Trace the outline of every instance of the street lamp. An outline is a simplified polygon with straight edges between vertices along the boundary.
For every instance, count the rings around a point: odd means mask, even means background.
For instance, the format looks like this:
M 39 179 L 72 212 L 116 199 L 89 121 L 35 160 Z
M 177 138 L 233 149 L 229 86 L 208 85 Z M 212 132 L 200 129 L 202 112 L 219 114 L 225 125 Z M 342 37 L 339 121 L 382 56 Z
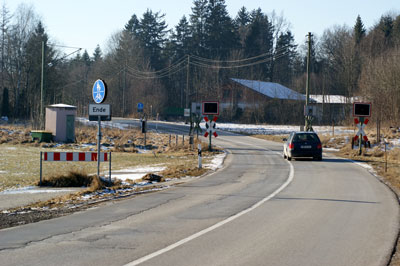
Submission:
M 42 41 L 41 46 L 42 53 L 41 64 L 41 79 L 40 98 L 40 128 L 44 130 L 45 125 L 44 124 L 45 119 L 44 118 L 44 75 L 45 47 L 45 43 L 46 42 Z M 77 50 L 58 59 L 53 60 L 52 62 L 48 63 L 48 66 L 51 67 L 55 64 L 52 64 L 56 61 L 62 60 L 71 55 L 82 50 L 82 48 L 72 47 L 68 47 L 71 48 L 76 48 Z M 53 45 L 56 46 L 58 45 Z M 66 46 L 61 46 L 64 47 Z
M 42 49 L 41 67 L 41 82 L 40 99 L 41 99 L 40 106 L 40 128 L 43 129 L 44 129 L 44 117 L 43 102 L 44 94 L 43 96 L 44 76 L 44 41 L 42 41 L 41 49 Z

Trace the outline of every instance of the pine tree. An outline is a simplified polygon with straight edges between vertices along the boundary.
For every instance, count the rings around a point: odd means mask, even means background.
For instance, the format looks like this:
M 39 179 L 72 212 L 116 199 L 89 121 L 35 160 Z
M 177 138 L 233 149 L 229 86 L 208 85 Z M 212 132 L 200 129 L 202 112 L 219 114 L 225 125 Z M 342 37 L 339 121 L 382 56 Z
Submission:
M 205 26 L 206 20 L 209 15 L 207 5 L 208 0 L 194 0 L 192 10 L 192 14 L 190 14 L 190 24 L 192 35 L 191 45 L 191 49 L 192 53 L 197 55 L 204 56 L 208 56 L 205 54 L 206 40 L 206 33 Z
M 281 33 L 277 41 L 274 58 L 275 58 L 274 64 L 274 68 L 273 81 L 283 84 L 290 87 L 294 73 L 294 69 L 295 59 L 297 55 L 296 49 L 297 47 L 294 42 L 294 38 L 291 32 L 289 31 L 285 33 L 286 34 Z
M 166 36 L 168 32 L 166 29 L 167 27 L 164 17 L 166 16 L 158 12 L 154 13 L 149 9 L 143 14 L 143 16 L 140 21 L 137 35 L 141 45 L 144 48 L 145 54 L 150 60 L 152 68 L 157 69 L 161 69 L 164 65 L 162 57 L 162 52 L 166 42 L 167 41 Z
M 84 64 L 88 67 L 91 65 L 91 60 L 89 55 L 87 51 L 88 50 L 85 50 L 82 56 L 82 60 Z
M 173 59 L 179 59 L 183 57 L 184 56 L 189 54 L 189 48 L 191 36 L 190 26 L 188 21 L 186 17 L 184 16 L 183 16 L 176 27 L 174 31 L 172 31 L 169 49 L 170 54 L 173 55 Z
M 97 45 L 95 50 L 94 51 L 93 56 L 93 60 L 94 62 L 98 62 L 102 60 L 102 53 L 101 49 L 99 45 Z
M 247 11 L 246 7 L 243 6 L 239 11 L 235 19 L 235 23 L 237 26 L 238 27 L 243 27 L 249 24 L 250 20 L 251 21 L 249 12 Z
M 389 39 L 391 37 L 393 30 L 393 19 L 391 16 L 387 15 L 386 16 L 382 16 L 380 21 L 379 24 L 379 28 L 383 33 L 385 38 Z
M 30 110 L 30 113 L 35 112 L 39 112 L 40 101 L 41 75 L 42 61 L 41 63 L 42 53 L 42 41 L 44 44 L 44 85 L 43 96 L 45 105 L 55 98 L 55 93 L 61 92 L 55 90 L 61 81 L 57 75 L 56 69 L 49 63 L 53 61 L 55 54 L 55 52 L 52 47 L 48 45 L 48 36 L 41 21 L 39 21 L 33 33 L 29 39 L 26 46 L 27 52 L 27 74 L 30 88 L 27 91 L 27 99 L 31 101 L 29 105 L 36 108 L 36 110 Z
M 208 16 L 205 23 L 206 43 L 206 49 L 210 51 L 209 54 L 212 57 L 217 57 L 224 58 L 228 55 L 230 50 L 236 48 L 238 45 L 238 39 L 239 39 L 232 20 L 229 16 L 227 9 L 226 10 L 225 0 L 210 0 L 207 6 L 208 12 Z
M 262 74 L 263 79 L 271 80 L 272 76 L 272 67 L 273 63 L 272 58 L 273 54 L 273 36 L 274 28 L 272 24 L 269 20 L 267 15 L 262 12 L 260 8 L 252 11 L 251 16 L 251 21 L 249 25 L 249 30 L 244 42 L 245 44 L 245 53 L 247 57 L 251 57 L 256 56 L 262 54 L 268 54 L 271 58 L 271 60 L 267 62 L 261 66 L 257 68 Z
M 360 15 L 358 15 L 356 21 L 356 23 L 354 27 L 354 36 L 356 45 L 359 45 L 361 41 L 365 36 L 366 35 L 366 31 L 363 23 L 361 19 Z
M 140 22 L 136 15 L 134 13 L 131 18 L 125 26 L 125 30 L 129 32 L 135 36 L 137 36 L 140 29 Z

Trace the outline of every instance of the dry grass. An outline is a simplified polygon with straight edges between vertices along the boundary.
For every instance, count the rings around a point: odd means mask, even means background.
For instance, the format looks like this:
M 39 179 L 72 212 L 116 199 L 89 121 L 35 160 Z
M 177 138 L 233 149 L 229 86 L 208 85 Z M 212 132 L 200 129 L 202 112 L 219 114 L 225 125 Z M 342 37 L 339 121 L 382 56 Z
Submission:
M 100 190 L 105 188 L 108 184 L 103 181 L 96 175 L 88 175 L 84 172 L 71 172 L 66 175 L 60 175 L 52 177 L 46 178 L 42 181 L 42 186 L 57 187 L 87 187 L 87 189 L 83 192 L 88 193 Z M 39 182 L 37 182 L 37 185 L 40 185 Z
M 137 147 L 142 146 L 144 142 L 142 133 L 135 129 L 122 130 L 118 129 L 104 129 L 102 139 L 112 152 L 112 169 L 116 170 L 136 167 L 140 166 L 163 165 L 172 172 L 177 170 L 177 176 L 182 176 L 185 172 L 194 174 L 197 163 L 197 141 L 193 146 L 189 145 L 189 138 L 185 136 L 185 143 L 182 142 L 182 136 L 178 136 L 178 146 L 174 135 L 170 139 L 169 135 L 151 133 L 147 134 L 146 148 L 151 149 L 146 153 L 138 153 Z M 39 181 L 40 151 L 87 150 L 96 150 L 96 139 L 97 129 L 93 127 L 77 127 L 76 132 L 77 143 L 63 145 L 55 147 L 55 143 L 38 143 L 32 141 L 29 133 L 31 129 L 22 127 L 0 126 L 0 137 L 4 140 L 0 150 L 0 191 L 8 188 L 15 187 L 33 185 Z M 86 173 L 91 176 L 97 172 L 97 163 L 93 162 L 43 162 L 43 179 L 48 179 L 71 176 L 71 173 Z M 205 164 L 210 155 L 207 150 L 207 143 L 202 143 Z M 102 163 L 100 171 L 108 174 L 108 163 Z M 169 178 L 174 174 L 168 174 Z M 84 146 L 82 144 L 93 144 Z
M 93 176 L 89 176 L 85 173 L 81 172 L 77 172 L 73 171 L 65 175 L 60 175 L 47 178 L 43 179 L 42 182 L 42 186 L 59 187 L 87 187 L 91 185 L 94 179 L 94 177 Z M 36 184 L 39 185 L 39 182 Z

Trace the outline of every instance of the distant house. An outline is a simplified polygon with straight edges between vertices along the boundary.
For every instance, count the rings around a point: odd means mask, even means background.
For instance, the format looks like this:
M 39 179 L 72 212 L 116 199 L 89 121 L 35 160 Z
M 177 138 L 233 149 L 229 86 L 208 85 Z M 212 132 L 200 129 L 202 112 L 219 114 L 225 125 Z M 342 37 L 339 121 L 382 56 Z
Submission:
M 232 78 L 231 80 L 239 84 L 265 96 L 272 99 L 291 100 L 296 100 L 305 101 L 305 96 L 302 94 L 288 88 L 280 84 L 272 82 L 256 81 L 252 80 L 238 79 Z
M 236 118 L 247 111 L 252 110 L 263 114 L 263 121 L 271 123 L 298 123 L 304 120 L 304 108 L 306 96 L 289 88 L 277 83 L 261 81 L 231 78 L 229 85 L 224 87 L 222 95 L 222 99 L 220 99 L 220 108 L 225 115 L 231 115 L 231 118 Z M 330 123 L 330 121 L 340 121 L 346 118 L 351 110 L 351 105 L 356 99 L 338 95 L 310 95 L 310 104 L 316 106 L 316 121 L 321 122 Z
M 301 119 L 299 112 L 304 104 L 305 96 L 278 83 L 261 81 L 231 78 L 229 84 L 223 88 L 222 97 L 220 100 L 220 108 L 225 115 L 226 116 L 234 119 L 238 119 L 244 113 L 252 113 L 251 117 L 246 117 L 247 119 L 254 120 L 258 120 L 271 123 L 283 123 L 281 122 L 294 123 Z
M 348 97 L 341 95 L 310 95 L 310 99 L 312 99 L 313 104 L 317 107 L 316 109 L 317 113 L 315 114 L 317 119 L 320 121 L 328 122 L 341 121 L 347 118 L 352 112 L 352 106 L 354 102 L 360 101 L 360 97 Z

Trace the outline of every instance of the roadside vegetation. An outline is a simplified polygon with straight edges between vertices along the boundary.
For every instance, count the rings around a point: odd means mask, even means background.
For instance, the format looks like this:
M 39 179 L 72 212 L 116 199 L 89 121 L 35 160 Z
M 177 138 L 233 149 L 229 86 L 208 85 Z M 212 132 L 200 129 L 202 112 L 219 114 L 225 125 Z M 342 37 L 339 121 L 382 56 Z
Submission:
M 192 149 L 188 142 L 188 137 L 182 142 L 182 136 L 178 136 L 178 142 L 175 135 L 171 136 L 167 135 L 155 133 L 147 133 L 146 147 L 144 147 L 143 134 L 137 129 L 115 129 L 107 128 L 102 130 L 102 152 L 112 151 L 112 171 L 117 170 L 142 166 L 162 165 L 165 169 L 157 174 L 163 177 L 162 181 L 166 178 L 178 178 L 186 176 L 203 174 L 206 170 L 197 170 L 197 150 Z M 39 183 L 40 157 L 40 151 L 97 151 L 96 140 L 97 129 L 94 127 L 79 125 L 76 131 L 76 143 L 67 144 L 51 143 L 40 143 L 31 139 L 29 127 L 19 126 L 0 126 L 0 191 L 7 189 L 35 185 Z M 91 187 L 93 177 L 97 170 L 97 163 L 85 162 L 43 162 L 43 185 L 62 187 L 75 186 L 80 187 L 84 186 Z M 209 162 L 213 153 L 208 152 L 204 143 L 203 152 L 204 163 Z M 108 175 L 108 163 L 101 163 L 101 173 Z M 131 182 L 140 182 L 140 179 Z M 98 183 L 99 188 L 103 187 Z

